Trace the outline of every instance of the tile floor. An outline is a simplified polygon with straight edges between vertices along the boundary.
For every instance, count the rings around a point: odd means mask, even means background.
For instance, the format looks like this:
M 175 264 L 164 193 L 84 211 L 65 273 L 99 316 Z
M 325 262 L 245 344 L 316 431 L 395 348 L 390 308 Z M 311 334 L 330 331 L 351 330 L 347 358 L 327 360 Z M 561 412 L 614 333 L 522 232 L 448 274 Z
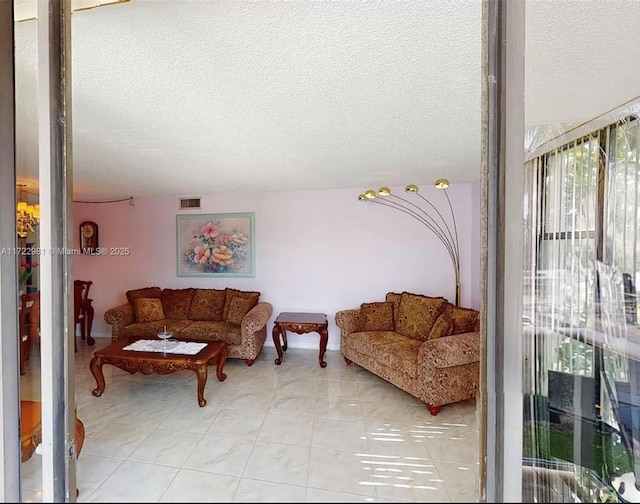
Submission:
M 103 368 L 107 384 L 103 397 L 92 397 L 95 382 L 88 367 L 93 351 L 110 341 L 101 337 L 93 348 L 80 343 L 76 359 L 76 388 L 78 415 L 86 426 L 86 440 L 76 465 L 80 502 L 478 502 L 478 436 L 474 400 L 444 407 L 436 418 L 431 416 L 421 402 L 358 366 L 347 366 L 338 352 L 328 352 L 326 369 L 318 367 L 316 350 L 288 349 L 283 365 L 274 365 L 275 349 L 266 347 L 251 368 L 241 360 L 229 359 L 225 367 L 227 381 L 219 383 L 211 367 L 205 393 L 206 407 L 197 406 L 195 373 L 185 371 L 169 375 L 131 375 L 108 364 Z M 36 454 L 22 466 L 23 493 L 25 502 L 41 502 L 41 457 Z M 23 399 L 39 398 L 38 354 L 37 349 L 21 382 Z

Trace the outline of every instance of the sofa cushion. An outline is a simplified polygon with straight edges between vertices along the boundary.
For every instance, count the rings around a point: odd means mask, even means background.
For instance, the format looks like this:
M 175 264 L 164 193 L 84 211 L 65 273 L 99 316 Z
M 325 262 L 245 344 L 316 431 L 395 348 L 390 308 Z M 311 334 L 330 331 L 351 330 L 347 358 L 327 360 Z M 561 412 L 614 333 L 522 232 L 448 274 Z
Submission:
M 371 303 L 362 303 L 360 309 L 360 325 L 362 331 L 394 331 L 393 307 L 393 303 L 389 302 L 373 302 Z
M 424 342 L 411 338 L 399 337 L 394 341 L 382 347 L 378 352 L 376 357 L 377 362 L 395 370 L 400 371 L 414 378 L 417 377 L 417 367 L 419 349 Z
M 179 337 L 180 340 L 196 339 L 216 341 L 222 341 L 229 345 L 241 345 L 241 337 L 240 326 L 226 322 L 216 321 L 194 321 L 180 332 Z
M 405 292 L 403 292 L 398 312 L 395 330 L 402 335 L 423 341 L 427 340 L 435 322 L 442 312 L 447 302 L 445 298 L 441 297 L 436 298 Z
M 148 322 L 161 320 L 165 319 L 161 300 L 157 298 L 137 298 L 134 300 L 135 316 L 136 322 Z
M 255 306 L 253 298 L 246 298 L 239 296 L 235 296 L 231 301 L 229 309 L 227 318 L 227 322 L 233 324 L 237 325 L 241 325 L 243 319 L 248 312 Z
M 348 341 L 349 349 L 367 356 L 388 367 L 400 370 L 415 378 L 417 375 L 417 360 L 419 349 L 424 342 L 403 336 L 395 332 L 387 331 L 369 331 L 350 334 L 347 340 Z
M 454 326 L 452 321 L 444 311 L 438 318 L 434 324 L 428 336 L 428 340 L 431 340 L 447 336 L 452 335 Z
M 176 319 L 183 320 L 189 318 L 189 312 L 194 292 L 194 288 L 187 288 L 185 289 L 163 289 L 161 301 L 164 314 L 167 319 Z
M 189 319 L 196 321 L 222 321 L 222 316 L 225 299 L 225 291 L 221 289 L 195 289 L 189 314 Z
M 393 312 L 394 328 L 397 321 L 398 309 L 399 309 L 402 293 L 388 292 L 385 297 L 385 301 L 393 303 Z
M 222 319 L 226 321 L 227 319 L 231 301 L 235 296 L 239 296 L 252 299 L 254 301 L 252 307 L 258 303 L 260 295 L 260 292 L 250 291 L 243 291 L 235 289 L 229 288 L 225 288 L 225 298 Z
M 349 347 L 350 350 L 354 350 L 365 355 L 375 358 L 381 348 L 390 343 L 397 341 L 398 338 L 403 336 L 391 331 L 369 331 L 367 332 L 359 332 L 350 334 L 348 338 L 346 338 L 345 342 Z
M 121 335 L 121 337 L 140 339 L 157 339 L 157 333 L 166 327 L 167 331 L 172 331 L 174 334 L 174 339 L 180 332 L 180 331 L 192 323 L 190 320 L 183 320 L 165 319 L 163 320 L 147 322 L 142 323 L 138 322 L 130 324 L 123 328 Z
M 479 312 L 473 309 L 460 307 L 450 303 L 447 303 L 445 307 L 444 311 L 453 323 L 453 328 L 452 335 L 467 333 L 470 332 L 474 332 L 474 328 L 479 316 Z
M 126 292 L 126 296 L 129 303 L 133 306 L 135 299 L 140 298 L 154 298 L 161 299 L 162 295 L 162 289 L 159 287 L 148 287 L 134 290 L 130 290 Z

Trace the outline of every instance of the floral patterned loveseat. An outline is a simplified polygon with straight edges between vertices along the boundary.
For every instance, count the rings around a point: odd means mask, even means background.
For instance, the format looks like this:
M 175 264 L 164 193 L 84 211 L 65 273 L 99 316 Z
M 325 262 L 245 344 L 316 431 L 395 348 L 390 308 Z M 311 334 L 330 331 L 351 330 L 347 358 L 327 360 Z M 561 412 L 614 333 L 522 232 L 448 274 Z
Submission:
M 112 342 L 122 338 L 149 339 L 156 338 L 157 332 L 165 328 L 173 332 L 176 339 L 206 339 L 224 341 L 228 349 L 228 357 L 244 359 L 250 367 L 261 350 L 266 338 L 266 325 L 272 313 L 272 304 L 259 301 L 260 292 L 231 289 L 199 289 L 195 288 L 175 289 L 162 289 L 158 287 L 148 287 L 140 289 L 127 291 L 126 295 L 128 302 L 105 311 L 104 320 L 112 326 Z
M 456 402 L 475 397 L 478 389 L 480 349 L 479 334 L 479 313 L 475 310 L 455 306 L 442 297 L 435 298 L 406 292 L 400 293 L 388 292 L 384 302 L 363 303 L 360 308 L 338 311 L 335 317 L 336 323 L 341 330 L 341 352 L 348 365 L 354 362 L 398 387 L 425 402 L 432 415 L 436 415 L 442 405 Z

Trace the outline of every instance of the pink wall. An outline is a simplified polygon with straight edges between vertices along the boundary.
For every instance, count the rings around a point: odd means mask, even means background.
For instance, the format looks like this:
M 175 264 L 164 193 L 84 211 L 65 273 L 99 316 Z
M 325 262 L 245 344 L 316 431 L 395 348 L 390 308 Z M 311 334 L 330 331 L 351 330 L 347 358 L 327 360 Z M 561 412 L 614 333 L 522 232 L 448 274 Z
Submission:
M 429 230 L 405 214 L 378 205 L 357 201 L 358 189 L 342 190 L 217 194 L 202 195 L 202 209 L 179 213 L 255 212 L 256 278 L 210 278 L 176 277 L 176 216 L 178 212 L 178 196 L 134 198 L 135 207 L 126 202 L 111 204 L 74 204 L 75 246 L 78 246 L 78 225 L 86 219 L 98 223 L 100 247 L 129 247 L 129 256 L 74 256 L 74 279 L 93 280 L 91 293 L 96 311 L 94 330 L 97 334 L 111 332 L 104 320 L 104 311 L 126 301 L 125 291 L 151 285 L 169 288 L 193 287 L 218 288 L 230 287 L 262 292 L 261 300 L 273 303 L 274 314 L 268 325 L 269 337 L 266 345 L 271 345 L 272 320 L 280 311 L 300 311 L 323 312 L 329 316 L 329 348 L 339 348 L 339 331 L 334 322 L 336 310 L 358 307 L 362 302 L 382 300 L 387 291 L 408 291 L 454 298 L 454 278 L 451 263 L 444 247 Z M 479 248 L 473 229 L 475 206 L 473 193 L 480 185 L 454 184 L 449 190 L 457 221 L 460 240 L 463 305 L 477 307 L 479 303 L 478 283 L 472 280 L 472 271 L 478 262 Z M 293 335 L 288 338 L 291 347 L 318 347 L 317 335 Z M 443 194 L 431 187 L 420 191 L 436 204 L 443 214 L 449 210 Z M 404 195 L 403 188 L 392 188 L 395 193 Z

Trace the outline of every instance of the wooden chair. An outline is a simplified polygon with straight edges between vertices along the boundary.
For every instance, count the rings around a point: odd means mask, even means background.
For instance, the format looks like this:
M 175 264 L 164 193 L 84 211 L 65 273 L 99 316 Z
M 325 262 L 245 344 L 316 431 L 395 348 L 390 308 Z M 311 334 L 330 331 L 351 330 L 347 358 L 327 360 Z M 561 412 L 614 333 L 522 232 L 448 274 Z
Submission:
M 19 316 L 19 337 L 20 359 L 20 375 L 26 374 L 25 364 L 29 357 L 29 351 L 31 344 L 39 341 L 40 325 L 40 291 L 21 295 L 21 304 Z
M 95 340 L 92 338 L 91 333 L 94 311 L 92 304 L 92 300 L 88 297 L 92 281 L 74 280 L 74 341 L 76 336 L 76 329 L 78 324 L 80 324 L 81 334 L 81 339 L 86 339 L 89 346 L 95 344 Z M 77 341 L 74 348 L 77 352 Z
M 25 462 L 29 460 L 42 440 L 41 415 L 41 404 L 39 401 L 25 400 L 20 400 L 21 409 L 20 422 L 21 446 L 21 461 Z M 75 420 L 75 436 L 76 458 L 79 458 L 84 443 L 85 435 L 85 427 L 82 421 L 76 415 Z M 78 489 L 76 489 L 76 498 L 79 494 Z

